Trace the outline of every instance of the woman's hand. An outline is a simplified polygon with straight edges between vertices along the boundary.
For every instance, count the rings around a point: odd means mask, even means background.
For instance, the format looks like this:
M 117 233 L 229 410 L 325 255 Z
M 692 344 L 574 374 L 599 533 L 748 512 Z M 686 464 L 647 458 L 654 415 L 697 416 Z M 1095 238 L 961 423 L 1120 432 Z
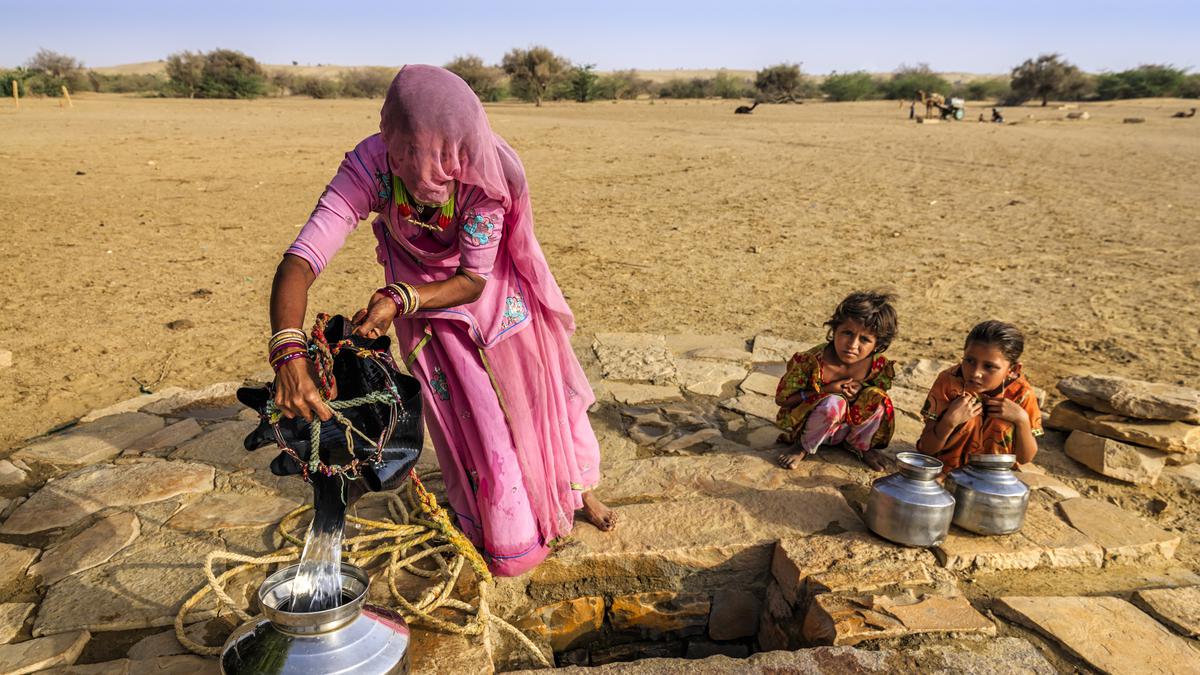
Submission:
M 358 311 L 351 320 L 355 327 L 352 334 L 373 339 L 386 335 L 389 331 L 398 309 L 396 303 L 390 298 L 378 292 L 372 295 L 367 308 Z
M 983 403 L 988 415 L 994 418 L 1006 421 L 1015 425 L 1028 425 L 1030 422 L 1028 414 L 1022 407 L 1012 400 L 1004 397 L 987 397 Z
M 963 394 L 950 403 L 940 422 L 950 426 L 950 430 L 956 428 L 971 419 L 980 415 L 983 409 L 982 405 L 977 397 L 967 394 Z
M 324 421 L 332 418 L 332 411 L 322 399 L 314 379 L 314 365 L 308 358 L 295 358 L 281 365 L 276 375 L 274 403 L 285 418 L 292 419 L 298 416 L 312 423 L 314 413 L 318 419 Z

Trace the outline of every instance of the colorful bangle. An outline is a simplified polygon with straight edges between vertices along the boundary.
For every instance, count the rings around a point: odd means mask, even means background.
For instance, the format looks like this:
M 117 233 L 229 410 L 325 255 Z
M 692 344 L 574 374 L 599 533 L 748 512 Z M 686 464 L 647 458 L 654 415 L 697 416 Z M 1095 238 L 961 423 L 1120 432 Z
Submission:
M 297 342 L 289 342 L 277 346 L 269 352 L 269 360 L 272 361 L 279 356 L 286 352 L 298 350 L 307 351 L 307 345 Z
M 293 352 L 287 353 L 271 363 L 271 367 L 277 372 L 283 364 L 288 363 L 286 362 L 300 358 L 307 358 L 307 352 L 297 351 Z
M 395 282 L 377 290 L 377 292 L 383 294 L 395 303 L 399 311 L 399 315 L 408 315 L 417 311 L 420 305 L 420 295 L 412 285 L 402 282 Z

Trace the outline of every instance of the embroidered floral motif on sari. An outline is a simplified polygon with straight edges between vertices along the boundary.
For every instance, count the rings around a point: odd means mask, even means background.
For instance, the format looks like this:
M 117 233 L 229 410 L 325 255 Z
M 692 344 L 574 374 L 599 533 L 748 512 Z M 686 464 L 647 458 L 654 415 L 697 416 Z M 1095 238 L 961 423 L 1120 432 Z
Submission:
M 462 227 L 473 245 L 478 246 L 485 246 L 493 239 L 494 229 L 494 225 L 491 220 L 480 214 L 473 214 L 468 216 Z
M 510 296 L 506 298 L 506 308 L 503 313 L 500 328 L 505 329 L 517 324 L 524 320 L 527 315 L 523 300 L 520 296 Z
M 433 376 L 430 381 L 430 386 L 441 401 L 447 401 L 451 398 L 448 389 L 447 382 L 445 373 L 439 367 L 435 367 Z

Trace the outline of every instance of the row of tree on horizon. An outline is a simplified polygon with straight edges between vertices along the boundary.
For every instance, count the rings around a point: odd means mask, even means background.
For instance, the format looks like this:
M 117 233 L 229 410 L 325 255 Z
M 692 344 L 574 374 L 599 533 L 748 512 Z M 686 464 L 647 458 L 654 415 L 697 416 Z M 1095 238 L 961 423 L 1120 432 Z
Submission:
M 1068 100 L 1072 101 L 1162 97 L 1200 98 L 1200 74 L 1163 64 L 1149 64 L 1119 72 L 1087 74 L 1058 54 L 1043 54 L 1015 66 L 1009 76 L 951 82 L 925 64 L 902 65 L 886 77 L 861 71 L 833 73 L 818 80 L 804 73 L 798 63 L 784 63 L 762 68 L 750 79 L 721 70 L 711 77 L 676 78 L 656 84 L 633 69 L 598 74 L 592 64 L 577 64 L 547 48 L 536 46 L 509 50 L 498 64 L 488 64 L 472 54 L 455 58 L 444 66 L 462 77 L 483 101 L 492 102 L 515 98 L 540 105 L 545 100 L 614 100 L 650 97 L 750 99 L 778 103 L 820 98 L 835 101 L 886 99 L 911 100 L 925 92 L 1012 105 L 1031 101 Z M 24 94 L 59 96 L 64 85 L 71 90 L 202 98 L 255 98 L 263 96 L 307 95 L 314 98 L 381 97 L 396 72 L 394 68 L 374 67 L 346 69 L 333 77 L 267 70 L 253 58 L 237 50 L 219 49 L 208 52 L 178 52 L 166 57 L 164 74 L 104 74 L 88 69 L 76 58 L 42 48 L 20 68 L 0 71 L 0 82 Z

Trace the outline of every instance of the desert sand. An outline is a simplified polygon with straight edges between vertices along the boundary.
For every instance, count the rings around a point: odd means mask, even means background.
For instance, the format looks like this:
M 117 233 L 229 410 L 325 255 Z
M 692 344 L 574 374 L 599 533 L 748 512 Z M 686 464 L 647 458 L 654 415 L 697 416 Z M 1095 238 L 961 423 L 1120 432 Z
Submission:
M 750 116 L 733 116 L 734 101 L 679 101 L 487 106 L 492 125 L 521 153 L 531 182 L 538 236 L 584 334 L 608 331 L 753 335 L 762 332 L 815 343 L 834 304 L 852 288 L 888 287 L 898 292 L 903 333 L 890 349 L 896 358 L 955 358 L 971 324 L 992 317 L 1013 321 L 1028 332 L 1026 371 L 1043 388 L 1069 373 L 1099 372 L 1194 385 L 1200 377 L 1200 189 L 1200 122 L 1168 119 L 1185 101 L 1156 100 L 1082 105 L 1092 119 L 1067 122 L 1055 107 L 1007 109 L 1008 125 L 978 124 L 975 104 L 962 124 L 917 125 L 893 102 L 761 106 Z M 347 150 L 377 129 L 379 100 L 266 99 L 254 101 L 167 100 L 93 94 L 77 96 L 70 110 L 47 98 L 0 105 L 0 349 L 13 352 L 14 366 L 0 370 L 1 450 L 97 408 L 137 395 L 139 385 L 197 387 L 262 371 L 268 327 L 266 309 L 273 269 Z M 354 312 L 382 279 L 369 229 L 355 234 L 315 285 L 309 312 Z

